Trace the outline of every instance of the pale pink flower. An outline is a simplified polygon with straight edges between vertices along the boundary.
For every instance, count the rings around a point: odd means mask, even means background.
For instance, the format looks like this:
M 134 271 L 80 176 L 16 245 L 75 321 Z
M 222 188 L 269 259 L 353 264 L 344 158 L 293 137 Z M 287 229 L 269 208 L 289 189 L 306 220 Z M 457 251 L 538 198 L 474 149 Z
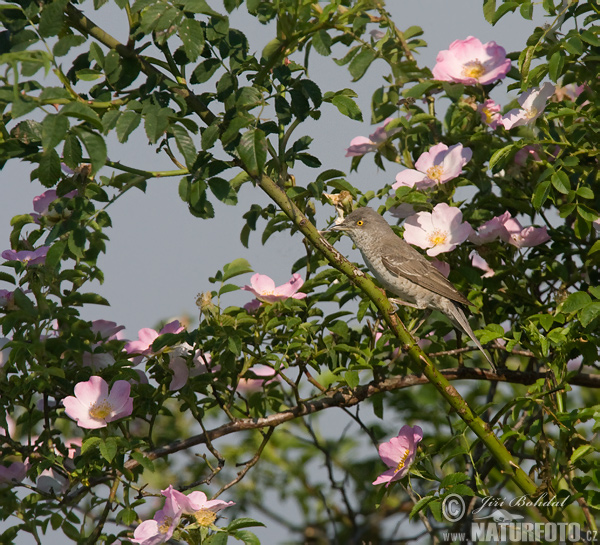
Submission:
M 64 493 L 68 489 L 69 480 L 63 475 L 51 467 L 42 471 L 36 480 L 36 487 L 43 493 L 56 495 Z
M 167 489 L 160 491 L 164 496 L 173 500 L 177 505 L 183 514 L 193 515 L 200 526 L 208 527 L 213 524 L 216 519 L 216 513 L 225 508 L 236 504 L 233 501 L 227 502 L 220 500 L 208 500 L 206 494 L 200 491 L 194 491 L 187 495 L 176 490 L 170 485 Z
M 499 104 L 495 103 L 492 99 L 486 99 L 483 104 L 478 104 L 477 110 L 481 115 L 482 122 L 489 126 L 492 129 L 496 129 L 502 117 L 500 113 L 501 108 Z
M 551 83 L 546 82 L 542 87 L 531 89 L 521 95 L 517 100 L 521 107 L 511 110 L 503 116 L 500 122 L 507 130 L 517 126 L 530 125 L 542 114 L 546 106 L 548 99 L 554 94 L 555 88 Z
M 514 158 L 514 162 L 521 167 L 525 166 L 530 157 L 533 161 L 541 161 L 538 151 L 539 147 L 535 146 L 527 145 L 522 148 L 515 154 Z
M 253 313 L 257 311 L 260 307 L 262 303 L 258 299 L 254 299 L 244 305 L 243 308 L 249 313 Z
M 418 426 L 413 427 L 406 425 L 401 428 L 397 437 L 393 437 L 389 442 L 383 443 L 378 447 L 379 454 L 383 462 L 390 468 L 380 475 L 372 484 L 374 485 L 386 483 L 386 489 L 393 482 L 402 479 L 407 473 L 416 456 L 417 447 L 423 436 L 423 430 Z
M 509 243 L 518 248 L 536 246 L 546 242 L 552 238 L 548 235 L 546 227 L 537 228 L 532 226 L 525 228 L 522 227 L 518 220 L 514 218 L 511 218 L 504 222 L 505 231 L 499 235 L 504 241 Z
M 168 333 L 177 334 L 184 330 L 184 328 L 177 319 L 165 325 L 158 333 L 156 330 L 149 328 L 143 328 L 138 331 L 138 341 L 130 341 L 126 343 L 124 349 L 129 354 L 138 354 L 144 356 L 148 356 L 153 355 L 152 346 L 153 342 L 161 335 Z
M 567 99 L 574 102 L 580 95 L 585 89 L 585 84 L 579 85 L 571 83 L 564 86 L 557 85 L 555 91 L 555 96 L 557 101 L 561 101 Z
M 439 53 L 436 60 L 437 62 L 432 72 L 434 79 L 472 85 L 479 83 L 485 85 L 504 78 L 510 69 L 511 61 L 507 59 L 505 49 L 491 41 L 484 44 L 478 39 L 470 36 L 464 40 L 456 40 L 450 45 L 449 50 L 444 50 Z
M 264 385 L 274 380 L 280 380 L 280 377 L 277 375 L 275 370 L 267 366 L 258 364 L 250 368 L 246 373 L 249 374 L 251 378 L 241 378 L 238 383 L 237 391 L 247 393 L 259 391 L 264 387 Z M 255 375 L 258 378 L 254 378 L 250 375 Z
M 100 347 L 100 351 L 97 351 L 101 345 L 97 344 L 92 346 L 93 352 L 84 352 L 82 355 L 82 364 L 93 369 L 93 370 L 98 371 L 106 368 L 114 364 L 116 360 L 112 354 L 105 352 L 104 353 Z
M 55 211 L 50 212 L 49 210 L 50 204 L 59 199 L 56 190 L 51 189 L 33 198 L 33 206 L 35 213 L 30 214 L 38 223 L 41 216 L 45 216 L 52 221 L 56 221 L 63 217 Z M 77 195 L 77 190 L 74 190 L 64 195 L 63 198 L 69 199 Z
M 7 467 L 0 464 L 0 488 L 4 487 L 8 485 L 12 485 L 20 483 L 25 477 L 28 469 L 28 465 L 22 462 L 13 462 Z
M 27 265 L 33 265 L 42 264 L 45 262 L 46 256 L 50 248 L 49 246 L 43 246 L 33 251 L 25 250 L 21 251 L 9 250 L 2 251 L 1 257 L 9 261 L 19 261 Z
M 3 289 L 0 289 L 0 307 L 9 308 L 11 305 L 14 299 L 14 291 L 7 290 Z
M 100 334 L 100 338 L 111 340 L 118 338 L 116 334 L 125 329 L 125 326 L 117 325 L 116 322 L 99 319 L 92 321 L 91 327 L 91 331 L 96 334 Z
M 157 545 L 168 541 L 172 536 L 180 521 L 183 512 L 172 495 L 166 497 L 164 508 L 156 512 L 153 519 L 142 522 L 134 531 L 134 538 L 130 541 L 142 545 Z
M 505 231 L 504 222 L 511 218 L 511 213 L 507 211 L 499 216 L 497 216 L 486 222 L 475 232 L 471 233 L 468 240 L 478 245 L 488 243 L 499 238 L 502 233 L 503 235 Z
M 472 266 L 480 269 L 486 272 L 481 276 L 484 278 L 492 277 L 495 275 L 495 271 L 491 268 L 485 259 L 479 255 L 476 251 L 472 251 L 470 255 L 471 261 Z
M 427 250 L 428 256 L 433 256 L 450 251 L 463 242 L 472 234 L 473 230 L 469 223 L 462 221 L 462 212 L 456 207 L 452 207 L 445 203 L 440 203 L 434 207 L 432 213 L 420 212 L 405 221 L 404 239 L 409 243 Z
M 251 285 L 245 285 L 240 289 L 252 292 L 260 301 L 267 303 L 274 303 L 274 302 L 287 299 L 291 297 L 295 299 L 302 299 L 306 297 L 306 293 L 297 293 L 304 283 L 301 277 L 298 273 L 294 273 L 291 278 L 286 284 L 276 287 L 274 281 L 268 276 L 257 273 L 251 277 Z
M 169 386 L 169 390 L 176 391 L 182 388 L 187 382 L 189 378 L 208 372 L 208 367 L 211 362 L 211 356 L 207 353 L 202 353 L 199 349 L 194 355 L 192 359 L 192 368 L 188 367 L 187 360 L 189 353 L 193 350 L 192 346 L 186 343 L 183 343 L 174 348 L 173 352 L 169 354 L 170 358 L 169 367 L 173 373 L 173 377 Z M 216 371 L 218 366 L 213 366 L 210 371 Z
M 127 381 L 119 380 L 114 383 L 110 392 L 107 382 L 99 376 L 92 376 L 88 381 L 78 383 L 74 389 L 75 396 L 69 396 L 64 399 L 65 413 L 77 422 L 80 427 L 88 429 L 104 428 L 108 423 L 130 415 L 133 410 L 133 400 L 130 396 L 130 385 Z
M 600 217 L 592 222 L 592 225 L 596 232 L 600 231 Z
M 9 417 L 11 416 L 7 414 L 6 415 L 7 428 L 0 426 L 0 437 L 5 436 L 10 438 L 15 439 L 16 428 L 16 424 L 13 418 Z M 2 443 L 0 440 L 0 446 Z
M 416 169 L 405 169 L 396 175 L 396 181 L 392 186 L 393 189 L 403 186 L 414 187 L 417 189 L 423 189 L 444 183 L 459 176 L 464 166 L 472 158 L 472 149 L 463 147 L 460 143 L 449 147 L 441 142 L 433 146 L 426 152 L 421 155 L 415 164 Z
M 395 134 L 401 130 L 398 128 L 387 131 L 386 126 L 394 119 L 390 117 L 385 119 L 383 125 L 377 128 L 368 138 L 363 136 L 358 136 L 352 139 L 349 147 L 346 151 L 346 157 L 361 156 L 367 153 L 377 151 L 380 145 L 384 143 L 388 138 Z
M 437 259 L 432 259 L 431 263 L 441 274 L 447 278 L 449 276 L 450 272 L 450 266 L 448 263 L 441 261 Z

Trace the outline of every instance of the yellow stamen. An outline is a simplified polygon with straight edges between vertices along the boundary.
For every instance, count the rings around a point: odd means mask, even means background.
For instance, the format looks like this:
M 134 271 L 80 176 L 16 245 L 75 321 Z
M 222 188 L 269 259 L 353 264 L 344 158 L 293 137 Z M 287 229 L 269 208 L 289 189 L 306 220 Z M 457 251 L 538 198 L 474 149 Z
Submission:
M 194 513 L 196 520 L 200 526 L 208 527 L 213 524 L 217 516 L 215 512 L 206 509 L 202 509 Z
M 403 469 L 405 466 L 406 461 L 410 453 L 410 449 L 406 449 L 406 451 L 403 455 L 398 464 L 396 469 L 396 473 Z
M 482 63 L 477 59 L 468 62 L 463 65 L 462 76 L 476 79 L 480 77 L 485 73 L 485 69 Z
M 158 527 L 159 532 L 162 534 L 166 534 L 169 530 L 171 526 L 173 521 L 172 517 L 170 517 L 166 516 L 163 520 L 163 521 Z
M 484 107 L 482 109 L 482 113 L 484 114 L 486 123 L 489 124 L 492 122 L 492 113 L 488 108 Z
M 430 235 L 429 233 L 428 240 L 435 246 L 445 243 L 448 237 L 448 233 L 439 229 L 435 229 Z
M 90 407 L 89 414 L 92 418 L 102 420 L 106 418 L 113 410 L 110 404 L 105 400 L 94 404 Z
M 537 108 L 533 107 L 530 109 L 525 111 L 525 115 L 527 119 L 531 119 L 535 118 L 538 114 L 538 112 Z
M 429 168 L 426 173 L 429 179 L 433 180 L 439 183 L 442 175 L 443 173 L 443 167 L 440 165 L 436 165 Z

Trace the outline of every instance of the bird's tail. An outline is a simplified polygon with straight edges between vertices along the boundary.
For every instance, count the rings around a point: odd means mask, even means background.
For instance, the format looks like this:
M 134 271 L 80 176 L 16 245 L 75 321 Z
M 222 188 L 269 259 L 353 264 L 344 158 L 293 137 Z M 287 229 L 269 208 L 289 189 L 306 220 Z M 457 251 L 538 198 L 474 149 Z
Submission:
M 451 309 L 449 309 L 452 315 L 451 317 L 456 326 L 468 335 L 485 357 L 493 369 L 496 370 L 496 367 L 489 356 L 484 350 L 481 344 L 475 336 L 463 311 L 457 304 L 453 304 Z

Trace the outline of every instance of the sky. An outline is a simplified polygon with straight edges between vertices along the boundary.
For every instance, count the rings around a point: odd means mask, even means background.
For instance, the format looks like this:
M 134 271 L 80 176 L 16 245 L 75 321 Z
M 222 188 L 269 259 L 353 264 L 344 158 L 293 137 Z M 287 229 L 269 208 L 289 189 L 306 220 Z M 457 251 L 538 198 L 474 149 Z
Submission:
M 136 338 L 138 329 L 153 326 L 160 321 L 184 315 L 197 319 L 196 294 L 214 288 L 207 280 L 225 264 L 239 257 L 245 257 L 257 272 L 271 276 L 279 286 L 291 277 L 291 266 L 304 252 L 301 234 L 275 234 L 263 247 L 260 242 L 261 230 L 250 236 L 250 249 L 245 249 L 238 239 L 244 222 L 242 216 L 254 202 L 268 204 L 268 198 L 258 189 L 246 183 L 241 190 L 238 207 L 228 207 L 214 200 L 216 217 L 209 221 L 191 216 L 178 195 L 179 178 L 149 179 L 146 193 L 135 190 L 120 199 L 108 210 L 114 226 L 107 233 L 110 238 L 107 254 L 100 257 L 99 264 L 105 275 L 105 283 L 92 288 L 110 301 L 111 307 L 89 306 L 81 310 L 85 319 L 107 319 L 126 325 L 126 338 Z M 313 148 L 323 164 L 322 170 L 335 168 L 347 172 L 347 180 L 362 191 L 375 190 L 392 181 L 397 171 L 392 164 L 385 172 L 377 169 L 368 156 L 362 162 L 358 172 L 350 173 L 350 159 L 343 156 L 353 136 L 370 134 L 373 130 L 370 120 L 370 102 L 373 91 L 381 85 L 385 70 L 383 64 L 375 63 L 360 82 L 352 83 L 346 69 L 337 67 L 330 58 L 313 55 L 309 76 L 325 91 L 351 87 L 359 93 L 357 101 L 365 116 L 362 123 L 340 116 L 334 107 L 326 107 L 321 120 L 308 122 L 297 135 L 307 134 L 314 138 Z M 495 40 L 509 52 L 522 50 L 526 39 L 541 21 L 541 11 L 537 5 L 533 22 L 524 20 L 518 15 L 508 15 L 493 28 L 484 20 L 480 3 L 469 0 L 391 0 L 387 7 L 401 30 L 414 25 L 421 26 L 426 33 L 421 37 L 430 44 L 418 57 L 418 63 L 433 68 L 438 51 L 448 48 L 452 41 L 474 35 L 483 42 Z M 38 182 L 29 182 L 29 164 L 10 161 L 1 172 L 2 196 L 0 203 L 0 249 L 9 248 L 10 219 L 13 215 L 32 211 L 32 198 L 45 190 Z M 126 146 L 111 140 L 108 157 L 133 167 L 166 170 L 175 168 L 166 156 L 156 154 L 142 130 L 138 130 Z M 231 16 L 231 26 L 246 32 L 253 51 L 259 51 L 273 36 L 241 8 Z M 85 14 L 111 34 L 126 42 L 125 16 L 115 17 L 111 2 L 96 14 L 89 1 L 82 8 Z M 257 532 L 265 544 L 286 538 L 276 526 L 270 525 L 269 529 Z M 301 186 L 316 178 L 317 170 L 300 167 L 292 172 Z M 346 238 L 336 244 L 339 250 L 356 262 L 361 262 L 358 252 L 352 249 L 351 242 Z M 242 305 L 251 299 L 249 292 L 237 291 L 227 295 L 226 304 Z M 325 221 L 334 211 L 322 209 L 318 216 L 323 222 L 319 229 L 327 228 Z M 507 103 L 507 95 L 501 88 L 493 98 Z M 249 274 L 235 279 L 242 285 L 249 282 Z M 17 544 L 28 545 L 34 541 L 25 537 Z M 220 2 L 209 0 L 211 6 L 220 10 Z

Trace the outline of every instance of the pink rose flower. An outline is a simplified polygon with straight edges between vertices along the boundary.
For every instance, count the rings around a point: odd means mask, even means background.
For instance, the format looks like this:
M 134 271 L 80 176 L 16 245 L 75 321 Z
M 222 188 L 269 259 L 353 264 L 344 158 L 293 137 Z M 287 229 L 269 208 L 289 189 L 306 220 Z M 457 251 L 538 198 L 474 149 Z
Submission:
M 1 257 L 9 261 L 19 261 L 27 265 L 33 265 L 42 264 L 45 262 L 46 256 L 50 248 L 49 246 L 43 246 L 33 251 L 23 250 L 24 251 L 6 250 L 2 252 Z
M 346 157 L 361 156 L 367 153 L 377 151 L 380 145 L 384 143 L 387 139 L 401 130 L 398 128 L 387 131 L 386 126 L 394 119 L 390 117 L 384 120 L 384 122 L 382 126 L 376 128 L 376 129 L 368 138 L 363 136 L 358 136 L 352 139 L 349 147 L 346 151 Z
M 386 489 L 393 482 L 402 479 L 407 473 L 416 456 L 417 447 L 423 436 L 422 429 L 418 426 L 413 427 L 406 425 L 401 428 L 397 437 L 392 438 L 389 442 L 383 443 L 379 446 L 379 454 L 383 462 L 390 468 L 380 475 L 372 484 L 376 485 L 386 483 Z
M 517 100 L 521 108 L 512 109 L 501 118 L 500 123 L 508 130 L 514 127 L 533 124 L 538 117 L 543 113 L 548 100 L 554 93 L 555 86 L 547 82 L 540 88 L 533 88 L 522 94 Z
M 276 287 L 274 282 L 270 277 L 256 273 L 251 278 L 251 285 L 245 285 L 240 289 L 252 292 L 260 301 L 267 303 L 274 303 L 274 302 L 287 299 L 291 297 L 295 299 L 302 299 L 306 297 L 306 293 L 297 293 L 304 283 L 301 277 L 298 273 L 294 273 L 292 277 L 286 284 Z
M 488 99 L 484 101 L 484 103 L 478 105 L 477 110 L 481 115 L 482 122 L 489 126 L 492 129 L 496 129 L 502 117 L 500 113 L 501 108 L 499 104 L 495 103 L 492 99 Z
M 78 383 L 74 389 L 75 396 L 69 396 L 64 399 L 65 413 L 77 422 L 80 427 L 88 429 L 95 429 L 105 427 L 108 423 L 130 415 L 133 410 L 133 400 L 130 396 L 130 385 L 127 381 L 119 380 L 115 382 L 110 392 L 107 382 L 99 376 L 92 376 L 88 381 Z
M 217 512 L 229 506 L 236 505 L 233 501 L 227 502 L 220 500 L 208 500 L 206 494 L 200 491 L 194 491 L 187 495 L 176 490 L 170 485 L 167 489 L 160 491 L 164 496 L 173 500 L 176 504 L 183 514 L 193 515 L 200 526 L 208 527 L 216 521 Z
M 167 495 L 164 507 L 155 513 L 153 519 L 142 522 L 134 531 L 134 537 L 131 541 L 140 545 L 157 545 L 168 541 L 172 536 L 180 521 L 183 512 L 172 495 Z
M 444 183 L 459 176 L 464 166 L 472 158 L 472 152 L 470 148 L 463 148 L 463 144 L 456 144 L 450 147 L 442 143 L 433 146 L 426 152 L 421 155 L 415 164 L 416 169 L 405 169 L 396 175 L 396 181 L 392 186 L 393 189 L 403 186 L 413 187 L 417 189 L 423 189 Z
M 153 342 L 161 335 L 168 333 L 172 333 L 176 334 L 184 330 L 184 328 L 177 319 L 165 325 L 158 333 L 156 330 L 149 328 L 143 328 L 138 331 L 138 340 L 134 341 L 130 341 L 126 343 L 124 349 L 129 354 L 138 354 L 144 356 L 148 356 L 153 355 L 152 348 Z
M 514 218 L 510 218 L 504 223 L 505 231 L 499 235 L 504 241 L 509 243 L 518 248 L 527 247 L 533 247 L 544 243 L 550 240 L 546 227 L 537 228 L 532 226 L 525 228 L 522 227 L 518 220 Z
M 475 244 L 479 245 L 491 242 L 499 238 L 501 234 L 504 234 L 505 230 L 504 223 L 511 218 L 511 213 L 507 211 L 499 216 L 497 216 L 486 222 L 475 232 L 470 233 L 469 240 Z
M 464 40 L 456 40 L 450 45 L 449 50 L 442 50 L 437 57 L 437 62 L 432 72 L 434 80 L 447 81 L 471 85 L 480 84 L 485 85 L 504 78 L 510 69 L 511 61 L 507 59 L 505 49 L 492 41 L 484 44 L 478 39 L 470 36 Z
M 472 266 L 480 269 L 486 272 L 481 276 L 484 278 L 492 277 L 495 275 L 495 271 L 490 267 L 486 260 L 479 255 L 476 251 L 472 251 L 470 255 L 471 261 Z
M 253 374 L 257 377 L 264 377 L 262 378 L 241 378 L 238 383 L 237 391 L 247 393 L 259 391 L 263 388 L 265 384 L 274 380 L 280 380 L 280 377 L 277 375 L 275 370 L 267 366 L 258 364 L 248 369 L 247 373 Z
M 462 212 L 456 207 L 452 207 L 445 203 L 440 203 L 434 207 L 432 213 L 420 212 L 405 221 L 404 239 L 409 243 L 427 250 L 429 257 L 453 250 L 459 244 L 465 241 L 472 234 L 473 230 L 469 223 L 462 221 Z
M 0 488 L 20 483 L 25 477 L 27 472 L 28 468 L 27 464 L 20 462 L 13 462 L 7 467 L 0 464 Z

